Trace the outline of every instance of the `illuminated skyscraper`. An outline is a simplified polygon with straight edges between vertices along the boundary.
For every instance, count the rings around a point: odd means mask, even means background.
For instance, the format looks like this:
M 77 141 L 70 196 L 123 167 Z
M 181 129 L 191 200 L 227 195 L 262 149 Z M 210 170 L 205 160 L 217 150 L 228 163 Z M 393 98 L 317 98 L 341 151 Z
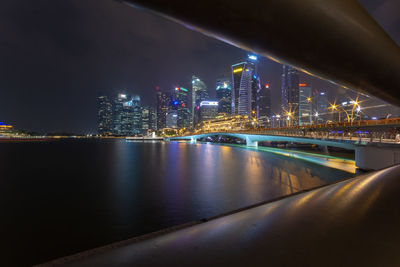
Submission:
M 169 110 L 166 115 L 166 127 L 169 128 L 177 128 L 178 126 L 178 114 L 177 110 Z
M 202 101 L 204 101 L 209 99 L 208 90 L 207 92 L 207 87 L 204 82 L 197 77 L 196 76 L 192 76 L 192 89 L 191 110 L 191 125 L 193 126 L 197 124 L 199 120 L 199 112 L 198 112 L 201 100 Z
M 281 86 L 282 94 L 282 108 L 284 111 L 291 112 L 298 115 L 299 95 L 299 73 L 294 67 L 286 65 L 282 65 L 282 82 Z
M 121 128 L 120 135 L 124 136 L 128 136 L 133 135 L 133 129 L 134 111 L 134 107 L 133 107 L 131 102 L 129 101 L 123 103 L 123 108 L 121 114 Z
M 299 117 L 299 125 L 311 125 L 312 123 L 312 115 L 313 117 L 312 110 L 312 90 L 310 85 L 305 84 L 301 83 L 300 85 L 299 83 L 299 107 L 298 111 Z
M 260 87 L 260 90 L 258 94 L 258 120 L 259 124 L 263 127 L 268 127 L 272 125 L 270 123 L 272 114 L 271 105 L 271 90 L 270 85 L 271 84 L 267 83 L 262 87 Z
M 178 118 L 177 125 L 178 128 L 189 127 L 190 125 L 190 111 L 188 103 L 189 99 L 188 100 L 189 92 L 186 88 L 181 87 L 177 87 L 174 89 L 173 102 L 173 110 L 177 111 Z
M 121 135 L 122 125 L 122 120 L 123 104 L 128 101 L 127 95 L 125 94 L 118 94 L 117 98 L 114 100 L 113 115 L 113 134 L 116 135 Z
M 259 102 L 260 94 L 262 90 L 260 83 L 260 79 L 258 75 L 254 74 L 252 77 L 251 84 L 251 115 L 253 119 L 258 119 L 259 117 Z
M 232 105 L 231 94 L 232 89 L 230 79 L 228 78 L 222 78 L 217 80 L 216 87 L 216 96 L 219 103 L 218 108 L 218 112 L 220 113 L 231 114 L 232 110 L 231 105 Z
M 232 100 L 232 114 L 239 115 L 251 115 L 253 110 L 256 111 L 257 101 L 257 92 L 260 86 L 259 79 L 257 72 L 257 57 L 250 54 L 247 61 L 232 65 L 232 92 L 231 96 Z
M 142 132 L 142 128 L 141 124 L 142 120 L 142 111 L 140 105 L 140 96 L 136 95 L 132 95 L 131 99 L 128 101 L 124 101 L 121 116 L 121 131 L 120 135 L 127 136 L 141 134 Z
M 157 105 L 156 109 L 157 115 L 157 128 L 158 130 L 162 129 L 166 127 L 166 116 L 169 108 L 169 104 L 171 100 L 171 94 L 166 92 L 162 92 L 159 87 L 156 87 L 157 93 L 156 91 L 157 97 Z
M 328 95 L 326 91 L 325 90 L 321 90 L 319 91 L 315 91 L 314 94 L 314 104 L 315 102 L 314 114 L 316 123 L 324 123 L 329 119 L 330 115 L 330 113 L 328 109 Z
M 218 101 L 202 101 L 200 104 L 199 113 L 200 111 L 200 122 L 209 121 L 207 120 L 215 119 L 218 113 Z
M 107 96 L 101 96 L 99 97 L 98 98 L 98 134 L 103 135 L 110 135 L 113 133 L 112 122 L 112 106 Z
M 142 132 L 144 135 L 148 133 L 150 131 L 155 131 L 156 129 L 156 112 L 154 108 L 152 107 L 142 107 L 142 119 L 141 124 L 142 128 Z

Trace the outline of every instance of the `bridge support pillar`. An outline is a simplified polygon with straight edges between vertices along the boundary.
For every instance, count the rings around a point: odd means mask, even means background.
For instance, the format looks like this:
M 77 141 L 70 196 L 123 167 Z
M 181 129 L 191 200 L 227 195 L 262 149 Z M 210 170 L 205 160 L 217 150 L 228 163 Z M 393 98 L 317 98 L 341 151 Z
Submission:
M 251 147 L 258 147 L 258 143 L 257 141 L 253 141 L 248 137 L 250 136 L 246 136 L 246 146 Z
M 378 170 L 398 164 L 400 164 L 400 149 L 398 148 L 387 146 L 357 146 L 355 152 L 355 159 L 357 167 L 363 170 Z

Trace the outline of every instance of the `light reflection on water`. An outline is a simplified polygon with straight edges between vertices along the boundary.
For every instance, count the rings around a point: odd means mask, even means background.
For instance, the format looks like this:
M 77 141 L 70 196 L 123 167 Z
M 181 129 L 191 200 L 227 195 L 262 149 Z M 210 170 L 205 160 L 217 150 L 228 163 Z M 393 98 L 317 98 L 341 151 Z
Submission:
M 260 202 L 341 180 L 352 175 L 347 172 L 276 154 L 226 146 L 180 143 L 176 142 L 166 143 L 161 142 L 155 143 L 127 142 L 123 140 L 85 140 L 61 141 L 56 142 L 19 144 L 0 143 L 0 162 L 2 162 L 2 178 L 0 182 L 0 200 L 4 219 L 0 221 L 0 229 L 7 229 L 2 236 L 5 246 L 0 248 L 21 265 L 30 265 L 175 225 L 210 217 Z M 17 257 L 19 251 L 24 251 L 26 258 Z

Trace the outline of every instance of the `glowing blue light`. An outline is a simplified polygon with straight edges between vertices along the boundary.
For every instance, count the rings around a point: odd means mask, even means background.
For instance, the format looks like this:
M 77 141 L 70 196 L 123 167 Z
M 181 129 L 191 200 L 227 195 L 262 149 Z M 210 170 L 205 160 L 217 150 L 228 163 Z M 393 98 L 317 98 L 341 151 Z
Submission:
M 257 56 L 253 55 L 249 55 L 248 58 L 252 60 L 256 60 L 255 61 L 257 60 Z
M 131 101 L 124 102 L 123 105 L 125 107 L 132 107 L 133 105 L 132 99 Z
M 256 79 L 257 79 L 257 75 L 254 75 L 253 78 Z
M 175 100 L 174 102 L 173 100 L 173 104 L 174 106 L 178 105 L 179 102 Z

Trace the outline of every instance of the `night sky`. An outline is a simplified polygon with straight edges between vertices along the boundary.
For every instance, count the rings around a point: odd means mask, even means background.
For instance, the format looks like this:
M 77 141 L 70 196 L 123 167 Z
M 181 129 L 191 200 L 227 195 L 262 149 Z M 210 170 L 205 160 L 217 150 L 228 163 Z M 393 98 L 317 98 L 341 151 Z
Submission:
M 0 6 L 0 121 L 13 124 L 16 128 L 42 132 L 59 132 L 63 131 L 81 133 L 96 132 L 97 95 L 104 94 L 112 96 L 120 92 L 139 94 L 144 105 L 155 105 L 155 87 L 159 86 L 164 90 L 168 90 L 178 85 L 189 88 L 192 74 L 197 75 L 206 82 L 211 96 L 215 95 L 215 80 L 224 73 L 229 73 L 231 65 L 245 59 L 247 52 L 189 30 L 179 25 L 112 0 L 2 0 Z M 400 0 L 362 0 L 361 2 L 398 44 L 400 44 Z M 273 110 L 278 113 L 280 101 L 280 65 L 266 59 L 260 59 L 259 72 L 262 82 L 270 81 L 273 92 Z M 337 86 L 312 78 L 313 88 L 327 88 L 333 97 Z

